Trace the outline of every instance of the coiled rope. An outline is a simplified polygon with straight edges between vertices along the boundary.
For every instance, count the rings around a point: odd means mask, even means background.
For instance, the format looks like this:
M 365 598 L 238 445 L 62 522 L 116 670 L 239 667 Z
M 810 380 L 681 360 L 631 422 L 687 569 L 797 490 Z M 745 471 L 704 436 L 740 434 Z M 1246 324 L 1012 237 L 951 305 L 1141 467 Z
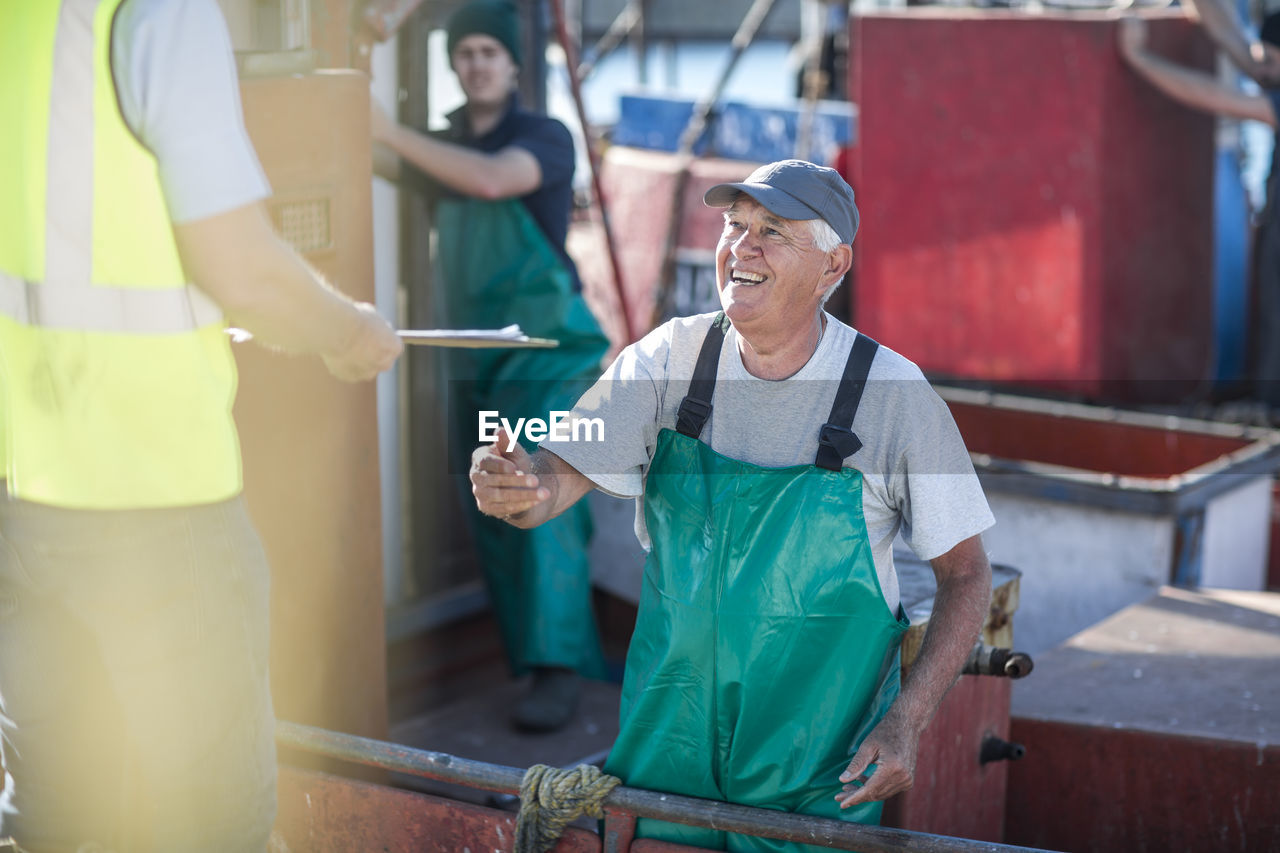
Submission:
M 520 794 L 521 803 L 517 818 L 514 853 L 546 853 L 553 848 L 569 823 L 583 815 L 599 819 L 603 817 L 603 801 L 620 782 L 619 778 L 605 774 L 594 766 L 584 764 L 572 769 L 564 769 L 541 765 L 530 766 L 522 780 Z

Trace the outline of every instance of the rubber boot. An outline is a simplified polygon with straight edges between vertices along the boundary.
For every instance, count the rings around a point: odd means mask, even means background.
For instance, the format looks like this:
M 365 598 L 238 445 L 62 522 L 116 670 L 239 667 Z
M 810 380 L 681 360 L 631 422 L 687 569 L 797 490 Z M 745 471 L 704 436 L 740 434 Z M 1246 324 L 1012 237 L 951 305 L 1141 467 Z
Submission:
M 556 731 L 564 727 L 572 718 L 581 693 L 581 677 L 574 670 L 555 667 L 534 667 L 533 680 L 530 691 L 515 704 L 511 722 L 520 731 L 545 733 Z

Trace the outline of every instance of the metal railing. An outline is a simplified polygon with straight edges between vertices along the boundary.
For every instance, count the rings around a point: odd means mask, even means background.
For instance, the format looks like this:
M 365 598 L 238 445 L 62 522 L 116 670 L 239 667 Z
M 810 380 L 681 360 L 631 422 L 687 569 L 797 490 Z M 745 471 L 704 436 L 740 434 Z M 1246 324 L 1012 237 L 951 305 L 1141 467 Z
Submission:
M 634 818 L 649 818 L 725 831 L 864 853 L 1011 853 L 1035 849 L 848 822 L 619 786 L 603 801 L 607 816 L 603 844 L 604 853 L 625 853 L 634 834 Z M 280 745 L 333 759 L 509 795 L 518 795 L 525 770 L 282 721 L 277 724 L 276 740 Z

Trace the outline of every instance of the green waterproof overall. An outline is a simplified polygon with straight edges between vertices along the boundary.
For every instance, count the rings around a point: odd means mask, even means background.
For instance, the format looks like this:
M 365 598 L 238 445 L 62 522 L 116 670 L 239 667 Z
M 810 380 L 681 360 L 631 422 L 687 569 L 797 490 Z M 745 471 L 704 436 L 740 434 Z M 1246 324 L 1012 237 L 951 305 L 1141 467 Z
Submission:
M 704 340 L 688 395 L 680 406 L 676 431 L 662 429 L 646 480 L 644 510 L 652 545 L 646 564 L 638 620 L 628 654 L 622 697 L 621 730 L 605 767 L 628 785 L 741 804 L 868 823 L 879 823 L 880 802 L 839 810 L 839 779 L 856 747 L 889 708 L 899 689 L 898 648 L 908 621 L 889 612 L 880 587 L 863 518 L 861 473 L 841 465 L 861 445 L 850 429 L 877 343 L 860 335 L 849 358 L 815 464 L 769 469 L 719 455 L 698 438 L 711 410 L 718 359 L 728 322 L 721 314 Z M 820 848 L 642 819 L 637 834 L 700 847 L 739 851 L 816 851 Z
M 487 201 L 466 198 L 442 200 L 436 210 L 439 270 L 447 298 L 446 317 L 454 328 L 496 328 L 518 323 L 527 335 L 560 341 L 556 349 L 513 349 L 461 350 L 451 353 L 449 392 L 452 453 L 465 462 L 478 442 L 478 412 L 494 410 L 514 424 L 518 418 L 548 418 L 550 411 L 568 411 L 598 374 L 609 343 L 579 293 L 574 292 L 571 273 L 523 204 L 517 200 Z M 521 530 L 477 512 L 468 490 L 463 502 L 469 509 L 476 546 L 511 667 L 517 675 L 532 666 L 564 666 L 593 677 L 602 674 L 602 658 L 591 605 L 587 546 L 593 529 L 586 501 L 535 530 Z

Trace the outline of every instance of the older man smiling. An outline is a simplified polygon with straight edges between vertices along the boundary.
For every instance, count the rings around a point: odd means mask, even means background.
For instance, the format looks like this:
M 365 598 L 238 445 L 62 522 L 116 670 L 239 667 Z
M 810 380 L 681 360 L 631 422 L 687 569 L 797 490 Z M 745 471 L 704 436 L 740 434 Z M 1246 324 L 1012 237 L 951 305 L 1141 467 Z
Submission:
M 833 318 L 822 308 L 849 268 L 859 219 L 853 192 L 834 170 L 790 159 L 762 167 L 742 182 L 714 186 L 704 197 L 708 205 L 726 208 L 716 254 L 721 312 L 670 321 L 624 351 L 573 412 L 604 422 L 604 442 L 544 442 L 532 456 L 499 440 L 474 452 L 470 478 L 480 511 L 533 528 L 569 508 L 592 488 L 637 499 L 637 532 L 650 552 L 623 685 L 620 734 L 605 767 L 630 785 L 807 814 L 878 823 L 882 800 L 912 785 L 918 740 L 971 649 L 989 602 L 990 570 L 979 535 L 993 520 L 950 412 L 911 362 Z M 907 621 L 900 606 L 891 547 L 898 532 L 937 574 L 938 594 L 922 650 L 905 683 L 899 684 L 898 646 Z M 818 849 L 642 819 L 639 834 L 708 848 L 748 851 Z

